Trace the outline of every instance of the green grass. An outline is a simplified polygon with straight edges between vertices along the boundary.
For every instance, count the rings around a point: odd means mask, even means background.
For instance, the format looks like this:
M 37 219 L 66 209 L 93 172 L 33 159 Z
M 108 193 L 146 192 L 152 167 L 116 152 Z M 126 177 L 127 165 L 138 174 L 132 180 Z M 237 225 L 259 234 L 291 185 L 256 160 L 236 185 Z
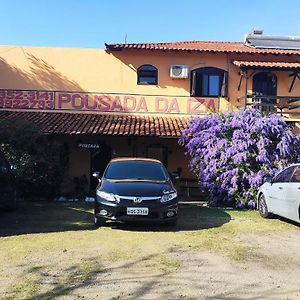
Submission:
M 168 273 L 166 272 L 169 272 L 174 271 L 182 266 L 182 262 L 179 260 L 175 258 L 169 256 L 165 254 L 161 254 L 157 256 L 156 256 L 152 259 L 151 259 L 147 262 L 146 267 L 151 269 L 160 271 Z
M 251 258 L 255 253 L 255 248 L 249 243 L 242 243 L 236 237 L 249 234 L 265 234 L 269 232 L 285 231 L 296 226 L 276 219 L 268 220 L 262 219 L 256 211 L 246 211 L 226 210 L 201 207 L 195 204 L 185 204 L 180 207 L 179 225 L 174 229 L 158 225 L 149 224 L 139 225 L 118 225 L 114 224 L 97 229 L 93 225 L 92 205 L 83 203 L 22 203 L 17 212 L 11 213 L 1 213 L 0 226 L 0 272 L 3 279 L 0 288 L 0 294 L 4 295 L 4 299 L 46 299 L 52 294 L 51 298 L 63 299 L 78 288 L 95 283 L 95 278 L 107 272 L 111 272 L 116 268 L 122 268 L 126 270 L 143 270 L 147 272 L 174 272 L 183 266 L 183 262 L 172 254 L 182 251 L 208 251 L 225 256 L 235 261 L 242 261 Z

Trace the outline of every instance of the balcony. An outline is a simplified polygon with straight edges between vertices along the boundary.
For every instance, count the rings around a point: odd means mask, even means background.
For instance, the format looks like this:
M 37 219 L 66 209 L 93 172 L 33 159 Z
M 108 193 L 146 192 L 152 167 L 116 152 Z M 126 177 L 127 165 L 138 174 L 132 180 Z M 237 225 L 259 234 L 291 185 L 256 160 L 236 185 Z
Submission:
M 265 96 L 257 95 L 248 95 L 245 103 L 245 107 L 250 107 L 258 109 L 262 111 L 263 113 L 276 112 L 282 115 L 286 119 L 295 121 L 300 120 L 300 97 L 282 96 L 271 96 L 263 95 Z

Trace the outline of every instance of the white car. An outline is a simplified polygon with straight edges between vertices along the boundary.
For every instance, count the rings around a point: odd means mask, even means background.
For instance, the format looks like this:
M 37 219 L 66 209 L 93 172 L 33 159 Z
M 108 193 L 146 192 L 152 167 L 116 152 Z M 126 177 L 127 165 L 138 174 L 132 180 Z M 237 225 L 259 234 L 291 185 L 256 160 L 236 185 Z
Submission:
M 257 197 L 258 203 L 258 209 L 261 216 L 265 218 L 268 218 L 275 214 L 300 223 L 300 164 L 293 164 L 283 170 L 273 178 L 269 176 L 266 177 L 266 181 L 259 189 Z

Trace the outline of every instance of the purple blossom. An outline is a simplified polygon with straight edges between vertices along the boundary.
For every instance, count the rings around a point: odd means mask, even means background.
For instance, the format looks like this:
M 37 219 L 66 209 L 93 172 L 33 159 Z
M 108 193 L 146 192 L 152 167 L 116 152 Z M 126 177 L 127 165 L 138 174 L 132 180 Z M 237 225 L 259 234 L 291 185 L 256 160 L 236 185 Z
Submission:
M 256 202 L 255 201 L 251 199 L 252 200 L 249 200 L 247 204 L 248 206 L 249 207 L 255 209 L 256 207 Z
M 232 203 L 239 207 L 244 206 L 255 207 L 255 195 L 257 188 L 263 183 L 263 179 L 266 174 L 274 175 L 288 164 L 300 161 L 300 137 L 295 135 L 281 116 L 277 114 L 262 115 L 258 110 L 249 109 L 231 113 L 214 114 L 202 119 L 198 117 L 193 120 L 178 142 L 184 146 L 187 152 L 191 157 L 190 165 L 191 169 L 198 177 L 201 186 L 206 189 L 214 203 Z
M 236 208 L 239 208 L 240 209 L 245 207 L 245 204 L 241 201 L 240 201 L 236 204 Z

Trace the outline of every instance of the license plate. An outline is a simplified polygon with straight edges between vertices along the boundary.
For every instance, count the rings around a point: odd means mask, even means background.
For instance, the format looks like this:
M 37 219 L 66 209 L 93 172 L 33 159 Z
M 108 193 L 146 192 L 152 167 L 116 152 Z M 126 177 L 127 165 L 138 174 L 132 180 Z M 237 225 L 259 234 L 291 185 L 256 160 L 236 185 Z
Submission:
M 148 208 L 144 208 L 132 207 L 127 207 L 127 215 L 148 215 Z

